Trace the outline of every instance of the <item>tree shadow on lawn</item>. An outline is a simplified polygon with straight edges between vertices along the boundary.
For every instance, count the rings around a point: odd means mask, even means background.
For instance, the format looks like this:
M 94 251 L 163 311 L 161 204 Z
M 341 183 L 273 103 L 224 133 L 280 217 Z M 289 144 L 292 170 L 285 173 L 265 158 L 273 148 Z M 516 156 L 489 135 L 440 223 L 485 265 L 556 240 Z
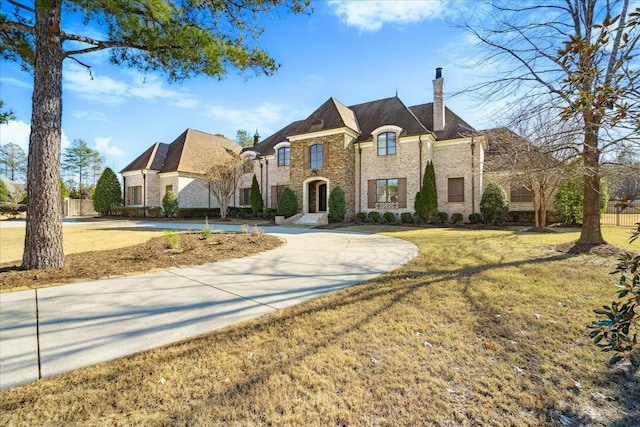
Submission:
M 206 399 L 189 402 L 189 408 L 172 405 L 164 409 L 161 404 L 153 410 L 164 418 L 163 423 L 192 424 L 201 420 L 202 414 L 209 414 L 219 402 L 248 401 L 245 405 L 251 406 L 252 397 L 270 377 L 288 372 L 295 366 L 339 341 L 343 337 L 362 328 L 397 305 L 413 301 L 415 291 L 449 280 L 468 288 L 472 277 L 491 269 L 537 264 L 545 264 L 569 258 L 573 255 L 561 254 L 545 258 L 490 264 L 474 267 L 467 266 L 451 270 L 424 271 L 412 270 L 413 263 L 360 285 L 347 288 L 337 293 L 324 297 L 235 326 L 231 326 L 208 335 L 164 348 L 132 356 L 96 367 L 84 369 L 60 376 L 66 388 L 90 389 L 94 393 L 109 393 L 104 384 L 122 381 L 122 387 L 131 387 L 129 376 L 148 377 L 155 382 L 165 369 L 183 363 L 194 363 L 194 359 L 216 357 L 212 354 L 226 348 L 223 358 L 236 358 L 243 366 L 242 372 L 231 376 L 225 381 L 207 378 L 210 383 L 218 383 L 219 391 L 211 384 Z M 286 357 L 268 359 L 258 366 L 247 366 L 245 350 L 238 343 L 263 332 L 279 337 L 291 337 L 280 347 Z M 491 302 L 467 296 L 476 315 L 485 320 L 478 328 L 477 335 L 487 335 L 487 327 L 491 338 L 509 335 L 504 323 L 495 321 Z M 315 337 L 307 338 L 302 346 L 291 334 L 300 324 L 322 324 L 313 318 L 335 310 L 345 310 L 340 313 L 340 322 L 331 324 L 317 333 Z M 2 408 L 8 411 L 36 403 L 40 399 L 54 399 L 60 392 L 55 386 L 39 392 L 6 394 Z M 109 413 L 115 412 L 134 423 L 131 408 L 116 408 L 105 409 Z M 540 356 L 531 347 L 525 356 L 534 360 Z M 633 409 L 628 401 L 618 399 L 629 412 Z M 548 411 L 540 411 L 537 416 L 547 420 Z M 366 310 L 368 303 L 375 300 L 382 302 Z M 79 411 L 74 416 L 86 417 L 90 414 Z M 345 316 L 351 310 L 355 315 Z M 193 381 L 205 381 L 201 377 Z

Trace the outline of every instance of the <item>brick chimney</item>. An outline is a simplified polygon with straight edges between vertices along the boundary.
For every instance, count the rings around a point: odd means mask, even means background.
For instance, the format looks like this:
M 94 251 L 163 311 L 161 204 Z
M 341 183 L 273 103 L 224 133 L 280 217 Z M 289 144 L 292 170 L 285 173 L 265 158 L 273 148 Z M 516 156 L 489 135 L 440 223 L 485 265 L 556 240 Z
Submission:
M 442 76 L 442 68 L 438 67 L 436 70 L 436 76 L 433 82 L 434 93 L 433 96 L 433 131 L 442 131 L 445 127 L 445 115 L 444 92 L 444 80 Z

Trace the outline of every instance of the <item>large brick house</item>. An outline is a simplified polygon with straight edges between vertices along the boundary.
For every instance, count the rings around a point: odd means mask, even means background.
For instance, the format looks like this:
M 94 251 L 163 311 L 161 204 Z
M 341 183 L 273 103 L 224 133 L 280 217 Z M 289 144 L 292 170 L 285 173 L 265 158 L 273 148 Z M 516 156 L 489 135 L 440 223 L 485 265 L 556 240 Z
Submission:
M 256 136 L 254 146 L 243 150 L 241 155 L 253 164 L 253 173 L 258 177 L 266 206 L 275 207 L 281 190 L 288 185 L 297 196 L 299 213 L 326 213 L 328 208 L 328 196 L 332 188 L 339 186 L 345 191 L 348 218 L 356 213 L 373 211 L 400 213 L 414 211 L 415 194 L 419 191 L 425 167 L 428 161 L 434 162 L 439 209 L 450 214 L 461 213 L 466 216 L 478 210 L 483 187 L 483 164 L 486 145 L 484 134 L 474 129 L 444 104 L 444 81 L 441 70 L 437 68 L 434 83 L 434 102 L 408 107 L 397 96 L 346 107 L 334 98 L 329 99 L 305 119 L 291 123 L 262 141 Z M 248 193 L 247 187 L 239 189 L 241 193 Z
M 312 222 L 326 222 L 329 193 L 338 185 L 345 193 L 348 219 L 360 212 L 379 211 L 397 214 L 414 211 L 414 203 L 428 160 L 434 163 L 439 211 L 463 214 L 466 219 L 472 212 L 478 212 L 485 179 L 484 165 L 488 133 L 476 130 L 445 105 L 443 71 L 438 67 L 433 84 L 433 102 L 407 107 L 398 96 L 368 102 L 347 107 L 334 98 L 330 98 L 307 117 L 289 124 L 262 141 L 256 131 L 253 146 L 241 150 L 233 141 L 189 129 L 170 144 L 156 143 L 123 170 L 126 206 L 160 206 L 163 196 L 169 188 L 179 194 L 179 207 L 215 207 L 208 190 L 197 178 L 203 157 L 238 153 L 245 161 L 245 173 L 239 179 L 238 191 L 234 198 L 235 206 L 249 206 L 252 176 L 257 177 L 266 207 L 276 207 L 278 198 L 285 186 L 291 188 L 297 196 L 299 216 L 313 217 Z

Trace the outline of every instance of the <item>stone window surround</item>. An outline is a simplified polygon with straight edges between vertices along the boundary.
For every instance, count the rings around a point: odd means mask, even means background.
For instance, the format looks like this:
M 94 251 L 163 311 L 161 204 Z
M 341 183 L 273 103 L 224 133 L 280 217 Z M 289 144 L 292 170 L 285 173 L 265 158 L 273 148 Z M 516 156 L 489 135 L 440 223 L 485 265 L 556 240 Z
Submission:
M 289 164 L 291 163 L 287 164 L 286 163 L 282 165 L 280 164 L 279 151 L 282 148 L 290 148 L 290 142 L 286 141 L 284 141 L 275 145 L 273 149 L 274 149 L 275 157 L 278 159 L 277 164 L 278 167 L 289 166 L 291 165 Z
M 396 134 L 396 151 L 391 155 L 395 155 L 397 152 L 398 144 L 400 135 L 403 130 L 401 127 L 394 125 L 385 125 L 374 129 L 371 133 L 372 137 L 372 141 L 374 142 L 376 149 L 376 153 L 378 153 L 378 149 L 377 145 L 378 137 L 381 134 L 390 132 Z M 378 154 L 380 156 L 390 155 L 388 154 L 382 155 Z

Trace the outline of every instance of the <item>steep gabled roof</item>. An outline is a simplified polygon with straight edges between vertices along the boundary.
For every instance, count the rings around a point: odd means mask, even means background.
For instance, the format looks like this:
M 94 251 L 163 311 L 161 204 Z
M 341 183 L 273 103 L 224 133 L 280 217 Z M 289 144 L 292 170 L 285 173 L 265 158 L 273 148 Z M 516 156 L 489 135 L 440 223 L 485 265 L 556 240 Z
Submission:
M 158 142 L 156 142 L 132 162 L 119 172 L 121 173 L 131 171 L 144 170 L 142 169 L 160 170 L 163 166 L 169 148 L 169 144 Z
M 241 151 L 241 147 L 233 141 L 223 137 L 191 129 L 187 129 L 171 143 L 163 166 L 160 172 L 162 173 L 178 171 L 178 172 L 199 173 L 203 173 L 211 162 L 228 155 L 231 153 L 237 154 Z
M 468 136 L 473 133 L 477 132 L 475 129 L 447 107 L 445 105 L 445 129 L 441 131 L 434 131 L 437 140 L 453 139 Z M 427 103 L 409 107 L 409 108 L 414 114 L 423 124 L 426 128 L 432 130 L 434 126 L 433 123 L 433 103 Z
M 256 151 L 261 155 L 270 154 L 274 152 L 274 146 L 279 143 L 284 141 L 288 141 L 287 137 L 292 134 L 295 128 L 300 125 L 304 121 L 300 120 L 291 123 L 257 144 L 250 147 L 245 148 L 241 151 Z
M 364 141 L 371 140 L 371 133 L 376 129 L 385 125 L 396 125 L 403 129 L 401 136 L 424 134 L 430 131 L 420 122 L 409 108 L 397 97 L 392 97 L 351 106 L 350 109 L 355 112 L 361 127 L 361 134 L 357 141 Z
M 222 137 L 191 129 L 187 129 L 170 144 L 157 142 L 122 170 L 120 173 L 145 169 L 155 170 L 161 173 L 174 172 L 202 173 L 215 160 L 231 154 L 239 154 L 241 147 L 233 141 Z
M 338 129 L 346 127 L 360 134 L 360 129 L 357 118 L 353 111 L 333 98 L 330 98 L 316 110 L 304 120 L 302 120 L 289 136 L 305 134 L 325 130 Z

